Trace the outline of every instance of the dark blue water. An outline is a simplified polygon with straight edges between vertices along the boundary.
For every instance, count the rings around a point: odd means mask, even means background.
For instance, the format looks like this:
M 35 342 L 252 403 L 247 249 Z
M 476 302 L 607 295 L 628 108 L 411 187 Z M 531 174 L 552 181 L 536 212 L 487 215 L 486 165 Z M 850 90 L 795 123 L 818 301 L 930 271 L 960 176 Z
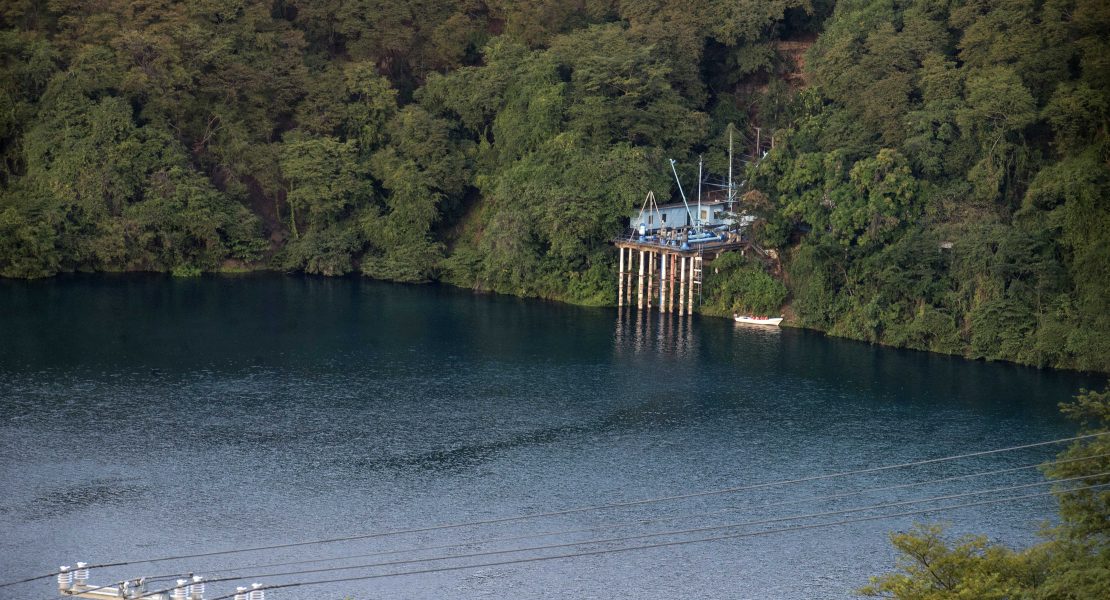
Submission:
M 143 276 L 99 277 L 0 284 L 0 580 L 36 574 L 79 561 L 106 562 L 289 542 L 594 505 L 842 471 L 1064 437 L 1074 432 L 1055 407 L 1082 387 L 1101 387 L 1106 379 L 873 347 L 794 330 L 764 331 L 716 319 L 647 316 L 483 295 L 442 287 L 268 276 L 180 280 Z M 827 528 L 605 555 L 270 591 L 268 598 L 843 598 L 894 563 L 887 533 L 908 528 L 916 519 L 903 517 Z M 748 521 L 1040 481 L 1034 470 L 812 503 L 806 497 L 1029 464 L 1052 456 L 1056 449 L 1046 448 L 813 483 L 503 524 L 93 571 L 93 583 L 192 570 L 207 575 L 254 574 L 543 545 Z M 918 519 L 949 521 L 952 533 L 980 532 L 1015 546 L 1035 542 L 1038 525 L 1055 511 L 1049 498 L 950 511 Z M 308 575 L 253 577 L 247 581 L 282 583 L 468 564 L 457 560 Z M 262 570 L 249 565 L 363 554 L 454 543 L 470 546 Z M 51 580 L 0 591 L 4 598 L 55 597 Z M 595 526 L 599 531 L 479 545 L 482 540 Z M 612 542 L 524 554 L 533 556 L 628 546 Z M 705 533 L 756 531 L 819 521 L 812 519 Z M 636 519 L 718 512 L 646 525 Z M 208 598 L 233 591 L 236 583 L 210 584 Z M 523 555 L 496 555 L 468 562 L 509 560 Z M 696 536 L 642 539 L 646 544 Z

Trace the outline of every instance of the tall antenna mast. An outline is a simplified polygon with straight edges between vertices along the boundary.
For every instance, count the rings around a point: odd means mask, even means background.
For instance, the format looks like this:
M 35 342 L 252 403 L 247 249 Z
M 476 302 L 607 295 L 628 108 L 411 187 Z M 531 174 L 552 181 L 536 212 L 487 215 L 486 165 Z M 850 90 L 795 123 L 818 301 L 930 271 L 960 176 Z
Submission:
M 702 175 L 703 159 L 699 154 L 698 186 L 698 218 L 696 222 L 699 230 L 701 226 L 701 217 L 702 211 L 701 207 L 702 187 Z
M 733 128 L 732 123 L 729 123 L 729 163 L 728 186 L 728 208 L 730 212 L 733 208 L 732 204 L 735 199 L 735 194 L 733 182 Z

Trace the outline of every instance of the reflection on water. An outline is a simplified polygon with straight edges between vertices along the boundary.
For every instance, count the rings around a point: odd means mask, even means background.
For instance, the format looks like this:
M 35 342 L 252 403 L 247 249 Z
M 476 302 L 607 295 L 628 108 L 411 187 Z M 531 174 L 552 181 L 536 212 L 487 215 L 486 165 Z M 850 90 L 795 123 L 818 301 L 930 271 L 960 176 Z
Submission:
M 733 325 L 736 329 L 745 331 L 757 336 L 761 336 L 769 338 L 774 338 L 782 334 L 782 328 L 778 326 L 769 326 L 738 322 L 734 320 Z
M 812 332 L 746 326 L 727 320 L 630 310 L 590 309 L 470 293 L 440 286 L 400 286 L 360 280 L 262 276 L 184 280 L 125 276 L 66 278 L 43 282 L 0 282 L 0 553 L 0 573 L 33 574 L 78 560 L 100 561 L 284 542 L 607 503 L 810 475 L 1061 437 L 1073 431 L 1054 406 L 1082 387 L 1101 387 L 1105 379 L 984 363 L 826 338 Z M 450 598 L 842 598 L 893 561 L 886 533 L 912 524 L 903 518 L 810 532 L 555 562 L 408 577 L 273 594 L 274 599 L 355 597 Z M 187 566 L 201 572 L 257 562 L 330 557 L 625 522 L 622 533 L 659 531 L 641 520 L 737 507 L 737 515 L 689 518 L 674 526 L 693 527 L 849 506 L 844 503 L 768 508 L 770 502 L 1037 462 L 1053 454 L 1045 450 L 782 489 L 703 498 L 480 528 L 200 560 Z M 1030 502 L 942 515 L 959 532 L 981 532 L 1013 544 L 1034 540 L 1037 521 L 1052 515 L 1052 502 Z M 1028 483 L 1039 476 L 1026 471 L 993 478 L 982 487 Z M 912 489 L 859 498 L 859 504 L 914 498 Z M 959 481 L 928 489 L 929 494 L 968 492 L 976 482 Z M 564 534 L 519 544 L 564 543 L 591 538 Z M 112 569 L 97 576 L 120 578 L 153 571 Z M 47 584 L 30 596 L 50 596 Z
M 667 313 L 633 309 L 623 307 L 618 309 L 614 323 L 614 335 L 613 344 L 614 352 L 618 357 L 650 354 L 665 359 L 679 361 L 696 361 L 698 356 L 696 339 L 692 322 L 693 317 Z

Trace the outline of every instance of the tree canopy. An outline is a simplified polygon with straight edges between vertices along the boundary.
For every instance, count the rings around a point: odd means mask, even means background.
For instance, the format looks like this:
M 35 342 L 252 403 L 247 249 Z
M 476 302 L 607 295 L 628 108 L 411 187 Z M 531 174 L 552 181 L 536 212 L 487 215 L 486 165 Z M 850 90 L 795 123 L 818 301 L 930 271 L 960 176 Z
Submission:
M 770 272 L 757 264 L 721 264 L 722 277 L 707 278 L 703 312 L 724 314 L 735 308 L 771 313 L 785 305 L 795 324 L 878 343 L 1044 366 L 1110 371 L 1110 170 L 1110 41 L 1110 10 L 1099 0 L 851 0 L 633 1 L 597 0 L 370 0 L 98 1 L 7 2 L 0 16 L 0 277 L 42 277 L 68 271 L 147 270 L 185 274 L 266 267 L 329 276 L 353 273 L 399 281 L 432 281 L 600 306 L 615 302 L 615 255 L 608 243 L 648 189 L 663 199 L 676 197 L 667 159 L 691 166 L 700 154 L 717 177 L 728 171 L 724 131 L 732 124 L 748 166 L 735 165 L 759 242 L 782 257 Z
M 1075 442 L 1044 470 L 1050 478 L 1073 481 L 1057 484 L 1056 491 L 1059 509 L 1059 524 L 1045 532 L 1047 541 L 1023 550 L 1015 550 L 992 542 L 982 535 L 971 535 L 952 540 L 945 535 L 943 525 L 919 524 L 909 531 L 893 534 L 891 539 L 898 553 L 898 564 L 895 572 L 873 577 L 869 585 L 860 590 L 862 595 L 907 600 L 936 600 L 956 598 L 1051 600 L 1075 600 L 1102 597 L 1110 585 L 1110 491 L 1104 487 L 1110 480 L 1107 475 L 1110 440 L 1103 436 Z M 1063 412 L 1081 425 L 1081 435 L 1110 432 L 1110 388 L 1102 392 L 1082 391 L 1072 403 L 1061 405 Z

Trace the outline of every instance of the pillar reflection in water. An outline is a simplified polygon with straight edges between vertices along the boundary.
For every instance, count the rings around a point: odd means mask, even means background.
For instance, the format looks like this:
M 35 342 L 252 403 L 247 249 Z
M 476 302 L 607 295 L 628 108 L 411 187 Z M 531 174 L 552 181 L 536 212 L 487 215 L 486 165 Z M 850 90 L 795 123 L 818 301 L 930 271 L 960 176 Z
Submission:
M 618 309 L 614 323 L 614 335 L 615 353 L 620 356 L 639 355 L 656 355 L 684 361 L 696 359 L 699 354 L 696 331 L 692 317 L 674 313 L 627 309 Z

